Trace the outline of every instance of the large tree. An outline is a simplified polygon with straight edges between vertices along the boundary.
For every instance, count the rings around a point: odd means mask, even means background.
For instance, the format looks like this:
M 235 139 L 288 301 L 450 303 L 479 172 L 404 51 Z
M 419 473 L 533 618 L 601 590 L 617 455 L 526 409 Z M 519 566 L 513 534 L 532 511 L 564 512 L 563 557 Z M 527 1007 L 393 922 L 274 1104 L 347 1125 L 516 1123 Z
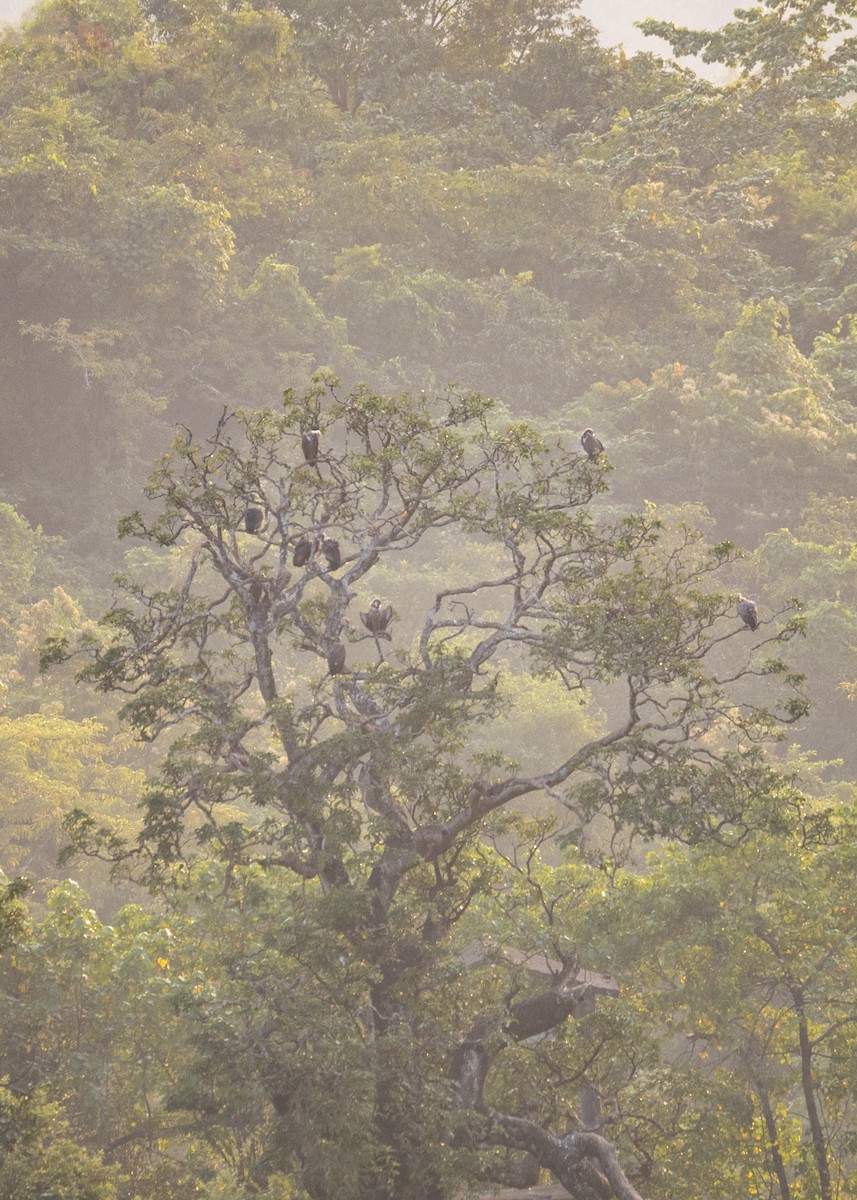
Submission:
M 529 922 L 517 950 L 547 954 L 548 976 L 491 968 L 491 952 L 510 939 L 507 876 L 515 809 L 540 802 L 564 814 L 580 852 L 617 856 L 642 836 L 729 842 L 779 819 L 785 789 L 766 757 L 765 743 L 805 708 L 778 650 L 801 626 L 764 610 L 754 632 L 735 617 L 735 595 L 717 591 L 719 574 L 735 557 L 728 543 L 707 549 L 691 528 L 662 529 L 654 513 L 598 519 L 610 466 L 604 454 L 592 463 L 574 441 L 511 422 L 478 394 L 384 398 L 361 388 L 340 399 L 334 381 L 320 376 L 305 396 L 287 392 L 282 409 L 225 413 L 206 441 L 182 430 L 149 481 L 146 507 L 123 522 L 122 532 L 165 548 L 164 562 L 138 553 L 139 577 L 125 576 L 99 636 L 89 638 L 83 675 L 105 690 L 128 693 L 123 713 L 141 737 L 164 745 L 163 766 L 147 792 L 139 840 L 132 846 L 82 813 L 75 826 L 80 845 L 139 865 L 152 883 L 183 880 L 194 859 L 220 858 L 227 893 L 252 871 L 279 881 L 279 909 L 266 899 L 257 922 L 269 949 L 249 937 L 218 997 L 207 982 L 189 991 L 210 1071 L 172 1102 L 228 1123 L 238 1075 L 268 1100 L 275 1134 L 259 1170 L 287 1171 L 311 1197 L 441 1199 L 459 1188 L 463 1172 L 482 1172 L 492 1147 L 525 1152 L 578 1198 L 635 1197 L 633 1151 L 624 1168 L 591 1105 L 584 1120 L 570 1118 L 586 1068 L 566 1071 L 566 1102 L 548 1104 L 534 1058 L 514 1055 L 534 1039 L 560 1038 L 550 1059 L 579 1058 L 568 1018 L 585 1009 L 584 967 L 546 902 L 542 926 Z M 567 691 L 567 726 L 524 747 L 492 740 L 492 725 L 519 694 L 509 681 L 527 671 L 555 680 Z M 476 896 L 486 967 L 468 970 L 462 928 Z M 582 723 L 579 713 L 597 701 L 601 714 Z

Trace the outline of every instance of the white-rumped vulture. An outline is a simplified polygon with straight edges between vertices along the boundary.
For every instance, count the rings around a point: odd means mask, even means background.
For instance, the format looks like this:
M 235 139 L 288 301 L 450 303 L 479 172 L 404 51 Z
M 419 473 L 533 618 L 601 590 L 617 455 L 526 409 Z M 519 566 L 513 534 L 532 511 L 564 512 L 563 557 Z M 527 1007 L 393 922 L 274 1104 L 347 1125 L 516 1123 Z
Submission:
M 750 630 L 754 631 L 758 628 L 757 606 L 753 601 L 741 596 L 738 601 L 737 608 L 738 614 L 744 623 Z
M 305 535 L 302 535 L 295 545 L 293 553 L 293 565 L 297 567 L 305 566 L 309 563 L 313 556 L 316 546 L 315 542 Z
M 301 442 L 303 454 L 307 463 L 314 466 L 317 462 L 319 450 L 320 430 L 314 429 L 302 434 Z
M 345 665 L 345 660 L 346 650 L 344 644 L 340 643 L 336 643 L 327 654 L 327 664 L 330 675 L 336 675 L 343 672 Z
M 594 434 L 592 428 L 586 428 L 581 435 L 581 443 L 584 450 L 591 461 L 597 461 L 604 448 L 603 443 Z
M 264 518 L 263 512 L 259 507 L 251 506 L 247 508 L 244 517 L 244 527 L 246 532 L 252 534 L 257 532 L 262 525 Z
M 374 598 L 366 612 L 361 613 L 361 619 L 366 629 L 376 637 L 382 637 L 388 640 L 392 641 L 391 635 L 387 632 L 387 628 L 393 616 L 393 609 L 391 604 L 382 609 L 380 598 Z
M 325 537 L 322 541 L 321 546 L 322 553 L 327 561 L 329 570 L 335 570 L 341 566 L 342 558 L 339 544 L 336 540 Z

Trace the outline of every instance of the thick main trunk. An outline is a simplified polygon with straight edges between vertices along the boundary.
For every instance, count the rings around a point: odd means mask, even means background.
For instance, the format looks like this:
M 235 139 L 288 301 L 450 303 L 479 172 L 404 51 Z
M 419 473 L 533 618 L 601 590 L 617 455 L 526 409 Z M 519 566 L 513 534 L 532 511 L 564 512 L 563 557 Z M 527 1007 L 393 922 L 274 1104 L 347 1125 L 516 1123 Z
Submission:
M 362 1193 L 364 1200 L 377 1200 L 382 1196 L 394 1196 L 399 1200 L 449 1200 L 448 1194 L 425 1147 L 425 1102 L 421 1094 L 421 1065 L 415 1061 L 410 1071 L 402 1060 L 402 1053 L 415 1054 L 410 1001 L 403 993 L 411 956 L 406 949 L 402 959 L 387 962 L 382 969 L 382 977 L 371 993 L 375 1035 L 376 1069 L 373 1137 L 382 1150 L 374 1177 L 367 1180 Z M 404 1025 L 407 1031 L 408 1048 L 404 1052 L 400 1035 Z M 420 947 L 414 945 L 411 950 L 418 956 Z
M 422 1066 L 415 1060 L 410 1070 L 401 1055 L 418 1055 L 418 1031 L 415 1027 L 413 982 L 426 968 L 426 957 L 432 950 L 417 931 L 396 938 L 390 931 L 389 915 L 401 880 L 421 859 L 413 848 L 409 829 L 401 824 L 398 833 L 391 836 L 369 876 L 368 926 L 362 952 L 376 956 L 377 977 L 370 994 L 375 1054 L 374 1140 L 382 1150 L 375 1176 L 367 1179 L 362 1194 L 365 1200 L 376 1200 L 383 1196 L 394 1196 L 399 1200 L 450 1200 L 425 1148 L 425 1100 L 421 1094 Z M 364 779 L 364 797 L 375 810 L 383 808 L 386 791 L 383 781 Z

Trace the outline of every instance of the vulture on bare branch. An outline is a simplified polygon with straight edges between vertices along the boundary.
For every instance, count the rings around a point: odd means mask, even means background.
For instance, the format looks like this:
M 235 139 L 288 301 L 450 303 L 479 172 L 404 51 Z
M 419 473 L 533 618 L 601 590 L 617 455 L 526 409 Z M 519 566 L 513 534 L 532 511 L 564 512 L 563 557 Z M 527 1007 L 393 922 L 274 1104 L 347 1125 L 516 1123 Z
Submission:
M 246 532 L 252 534 L 257 532 L 262 525 L 264 518 L 263 512 L 259 507 L 251 506 L 247 508 L 244 517 L 244 527 Z
M 757 605 L 752 601 L 740 595 L 737 607 L 738 614 L 744 623 L 750 630 L 755 631 L 758 626 Z
M 366 629 L 376 637 L 382 637 L 391 642 L 391 635 L 387 632 L 387 628 L 393 616 L 393 609 L 391 604 L 382 609 L 380 598 L 374 598 L 366 612 L 361 613 L 361 619 Z
M 336 675 L 343 672 L 345 664 L 345 656 L 346 652 L 344 644 L 340 643 L 336 643 L 327 654 L 327 664 L 330 675 Z
M 321 548 L 323 554 L 328 564 L 328 570 L 334 570 L 341 566 L 342 558 L 339 544 L 336 540 L 325 537 L 322 541 Z
M 306 566 L 312 559 L 316 546 L 315 542 L 305 535 L 302 535 L 295 545 L 293 553 L 293 565 L 297 567 Z
M 318 457 L 319 450 L 320 430 L 314 429 L 302 434 L 301 441 L 302 449 L 304 457 L 307 463 L 311 465 L 316 465 Z

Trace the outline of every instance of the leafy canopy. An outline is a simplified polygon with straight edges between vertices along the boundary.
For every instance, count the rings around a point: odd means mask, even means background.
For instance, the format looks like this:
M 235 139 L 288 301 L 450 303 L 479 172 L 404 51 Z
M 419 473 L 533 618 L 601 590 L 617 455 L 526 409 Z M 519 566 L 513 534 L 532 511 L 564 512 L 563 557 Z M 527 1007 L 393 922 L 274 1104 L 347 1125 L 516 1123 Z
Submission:
M 79 846 L 141 868 L 151 883 L 192 879 L 215 857 L 227 895 L 258 873 L 283 885 L 276 923 L 292 966 L 273 977 L 240 957 L 235 970 L 282 1015 L 265 1021 L 242 1061 L 275 1113 L 270 1161 L 293 1175 L 311 1196 L 441 1198 L 453 1180 L 476 1171 L 485 1147 L 528 1152 L 583 1200 L 598 1194 L 597 1177 L 625 1200 L 637 1195 L 608 1140 L 588 1131 L 565 1140 L 563 1108 L 535 1102 L 545 1085 L 537 1069 L 520 1076 L 511 1047 L 564 1025 L 577 1008 L 576 957 L 557 924 L 530 935 L 562 965 L 540 993 L 518 1000 L 518 988 L 475 987 L 460 957 L 469 912 L 479 897 L 478 928 L 507 927 L 504 890 L 518 806 L 537 800 L 563 817 L 566 835 L 585 852 L 619 855 L 642 836 L 731 844 L 789 819 L 790 789 L 765 759 L 765 742 L 806 710 L 798 682 L 779 657 L 781 645 L 802 630 L 799 618 L 766 617 L 752 640 L 734 612 L 735 595 L 716 591 L 716 577 L 736 556 L 729 543 L 708 548 L 688 524 L 663 529 L 654 509 L 608 522 L 597 514 L 611 466 L 604 454 L 593 462 L 563 432 L 543 435 L 475 393 L 451 391 L 444 397 L 378 395 L 363 386 L 340 398 L 335 379 L 320 373 L 304 396 L 288 391 L 281 409 L 225 411 L 207 441 L 183 429 L 146 486 L 149 506 L 125 519 L 120 531 L 162 548 L 160 556 L 135 551 L 139 569 L 117 579 L 117 599 L 98 631 L 84 636 L 82 677 L 125 697 L 123 714 L 140 737 L 163 746 L 163 766 L 150 782 L 136 845 L 82 812 L 71 823 Z M 569 716 L 565 726 L 548 721 L 519 763 L 515 717 L 533 691 L 514 682 L 532 675 L 563 689 Z M 347 1111 L 324 1091 L 335 1046 Z M 199 1078 L 223 1073 L 224 1045 L 208 1047 Z M 205 1098 L 191 1081 L 173 1103 L 199 1113 Z M 320 1150 L 345 1138 L 356 1152 L 333 1158 Z M 384 628 L 372 624 L 371 585 L 377 595 Z M 604 716 L 576 717 L 596 697 Z M 49 648 L 48 659 L 71 653 L 61 638 Z M 304 1096 L 302 1123 L 291 1119 L 297 1094 Z

